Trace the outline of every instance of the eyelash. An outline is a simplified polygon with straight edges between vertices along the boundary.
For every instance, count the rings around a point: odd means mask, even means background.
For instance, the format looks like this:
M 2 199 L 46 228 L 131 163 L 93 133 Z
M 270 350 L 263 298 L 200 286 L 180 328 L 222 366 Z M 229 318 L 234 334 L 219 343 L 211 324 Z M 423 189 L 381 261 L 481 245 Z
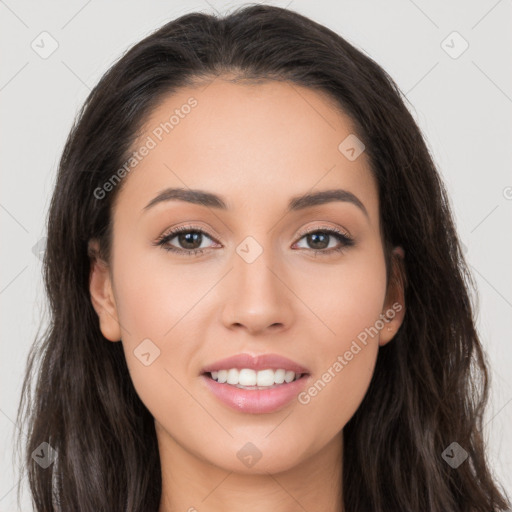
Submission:
M 153 243 L 153 245 L 162 247 L 165 251 L 189 256 L 198 256 L 203 253 L 206 249 L 197 249 L 191 250 L 181 249 L 167 245 L 169 241 L 173 239 L 178 234 L 185 232 L 201 233 L 211 239 L 214 239 L 200 228 L 195 226 L 180 226 L 161 236 Z M 320 250 L 307 249 L 314 252 L 315 258 L 318 252 L 323 256 L 327 256 L 336 253 L 341 253 L 347 248 L 354 245 L 354 239 L 350 237 L 345 233 L 335 228 L 330 227 L 328 228 L 319 228 L 299 233 L 299 240 L 310 234 L 323 233 L 334 237 L 341 243 L 340 247 Z
M 162 247 L 165 251 L 188 256 L 198 256 L 204 253 L 205 249 L 180 249 L 167 244 L 180 233 L 188 232 L 201 233 L 211 239 L 214 239 L 200 228 L 196 226 L 180 226 L 165 234 L 159 237 L 153 245 Z M 315 258 L 318 253 L 322 256 L 328 256 L 335 253 L 341 253 L 349 247 L 354 246 L 354 239 L 336 228 L 320 228 L 322 227 L 307 231 L 299 232 L 299 240 L 308 235 L 319 233 L 323 233 L 334 237 L 342 244 L 338 247 L 327 249 L 305 249 L 314 252 Z

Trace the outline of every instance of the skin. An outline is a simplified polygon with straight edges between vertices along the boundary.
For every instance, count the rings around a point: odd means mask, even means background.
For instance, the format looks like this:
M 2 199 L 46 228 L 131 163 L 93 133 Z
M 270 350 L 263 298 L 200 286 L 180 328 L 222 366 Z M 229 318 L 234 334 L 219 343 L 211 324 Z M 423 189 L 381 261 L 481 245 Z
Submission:
M 114 208 L 113 250 L 110 266 L 98 259 L 93 260 L 89 291 L 105 337 L 115 343 L 121 340 L 135 389 L 155 419 L 162 469 L 162 498 L 159 512 L 198 510 L 295 512 L 299 506 L 309 511 L 341 511 L 343 428 L 358 408 L 368 388 L 380 346 L 390 342 L 404 319 L 405 306 L 379 332 L 307 405 L 294 400 L 280 411 L 266 414 L 247 414 L 225 407 L 199 380 L 203 366 L 238 353 L 279 353 L 309 368 L 312 384 L 319 379 L 365 328 L 372 326 L 395 302 L 404 305 L 402 285 L 386 286 L 386 271 L 380 228 L 378 190 L 365 152 L 351 162 L 337 149 L 341 141 L 354 131 L 350 118 L 334 109 L 330 99 L 316 91 L 282 82 L 230 83 L 221 76 L 207 85 L 184 88 L 169 96 L 152 112 L 134 149 L 192 95 L 199 103 L 125 178 Z M 191 224 L 207 233 L 195 246 L 207 249 L 197 257 L 170 253 L 152 244 L 171 227 Z M 226 212 L 177 200 L 159 203 L 142 214 L 143 207 L 167 186 L 199 189 L 222 195 L 230 208 Z M 339 187 L 354 193 L 365 206 L 368 216 L 350 202 L 332 202 L 292 213 L 284 212 L 291 196 Z M 355 238 L 355 245 L 339 253 L 313 256 L 314 244 L 298 234 L 301 229 L 313 230 L 324 227 L 338 228 Z M 132 352 L 147 337 L 160 349 L 160 356 L 147 367 Z M 247 236 L 252 236 L 264 252 L 249 264 L 235 250 Z M 253 467 L 244 466 L 236 454 L 249 440 L 263 454 Z M 330 236 L 328 248 L 339 246 L 341 242 Z M 177 236 L 168 244 L 185 249 Z

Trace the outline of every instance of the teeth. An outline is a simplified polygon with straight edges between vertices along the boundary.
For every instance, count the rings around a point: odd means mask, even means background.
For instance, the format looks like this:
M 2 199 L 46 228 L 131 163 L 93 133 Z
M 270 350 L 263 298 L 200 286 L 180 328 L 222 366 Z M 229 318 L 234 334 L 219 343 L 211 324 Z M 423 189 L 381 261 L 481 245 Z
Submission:
M 227 370 L 211 371 L 212 378 L 220 383 L 225 383 L 236 386 L 248 386 L 271 387 L 277 384 L 289 383 L 301 377 L 303 374 L 296 374 L 292 371 L 287 371 L 283 369 L 274 370 L 268 369 L 257 371 L 250 369 L 241 369 L 234 368 Z

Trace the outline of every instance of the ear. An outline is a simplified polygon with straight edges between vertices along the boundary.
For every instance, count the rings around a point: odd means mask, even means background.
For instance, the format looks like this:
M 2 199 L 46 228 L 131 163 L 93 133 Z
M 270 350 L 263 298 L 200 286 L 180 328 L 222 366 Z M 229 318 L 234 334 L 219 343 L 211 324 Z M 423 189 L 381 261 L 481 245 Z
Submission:
M 384 327 L 380 330 L 379 345 L 383 346 L 393 339 L 402 324 L 405 314 L 406 309 L 405 302 L 405 292 L 406 278 L 404 260 L 405 255 L 402 247 L 398 246 L 392 250 L 391 265 L 392 265 L 384 307 L 381 318 L 384 320 Z
M 109 269 L 108 265 L 100 256 L 98 240 L 90 240 L 88 246 L 88 252 L 91 263 L 91 267 L 89 279 L 89 287 L 92 304 L 99 318 L 100 329 L 104 337 L 113 342 L 121 340 L 121 332 Z

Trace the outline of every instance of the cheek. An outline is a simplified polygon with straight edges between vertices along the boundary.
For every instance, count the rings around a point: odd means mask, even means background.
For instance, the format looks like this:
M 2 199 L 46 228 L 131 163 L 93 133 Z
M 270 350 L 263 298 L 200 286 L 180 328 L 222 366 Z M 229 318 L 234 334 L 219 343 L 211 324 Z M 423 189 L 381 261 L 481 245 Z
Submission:
M 358 409 L 368 389 L 373 373 L 377 352 L 376 345 L 358 348 L 354 345 L 349 351 L 352 355 L 349 361 L 345 354 L 345 349 L 349 349 L 351 343 L 340 343 L 340 350 L 331 353 L 322 372 L 311 379 L 309 385 L 298 395 L 299 410 L 301 430 L 301 434 L 306 439 L 319 439 L 319 432 L 321 432 L 321 438 L 327 440 L 331 439 L 343 429 Z
M 197 271 L 193 269 L 193 265 L 174 265 L 161 253 L 155 258 L 151 252 L 164 252 L 161 248 L 153 248 L 148 251 L 141 251 L 139 256 L 135 251 L 128 255 L 117 258 L 114 264 L 116 269 L 116 301 L 119 318 L 129 338 L 152 338 L 168 342 L 172 337 L 172 332 L 185 317 L 191 309 L 201 298 L 211 286 L 211 280 L 198 277 Z
M 342 349 L 348 341 L 356 337 L 367 328 L 375 324 L 383 310 L 386 291 L 386 271 L 384 257 L 376 243 L 370 247 L 348 253 L 329 265 L 312 265 L 310 262 L 308 267 L 292 270 L 297 278 L 292 287 L 307 309 L 307 317 L 311 319 L 310 323 L 317 323 L 318 341 L 328 351 L 329 347 L 336 350 Z
M 114 261 L 116 302 L 118 315 L 122 331 L 122 342 L 126 360 L 134 386 L 143 402 L 152 411 L 158 410 L 165 401 L 165 410 L 173 396 L 181 396 L 182 391 L 179 383 L 183 383 L 189 376 L 191 365 L 200 346 L 201 335 L 199 331 L 194 332 L 194 328 L 201 325 L 194 307 L 212 284 L 187 275 L 179 266 L 165 265 L 139 257 L 135 251 L 124 253 L 119 249 L 119 257 Z
M 380 319 L 383 309 L 386 287 L 386 272 L 384 260 L 377 248 L 334 267 L 328 273 L 321 269 L 313 274 L 309 273 L 307 281 L 303 281 L 298 294 L 316 315 L 312 320 L 317 326 L 311 357 L 315 359 L 317 371 L 299 401 L 305 409 L 311 411 L 311 418 L 331 418 L 326 428 L 332 428 L 332 435 L 346 424 L 356 411 L 365 395 L 371 380 L 378 352 L 379 334 L 384 325 Z M 313 429 L 315 421 L 306 423 Z

